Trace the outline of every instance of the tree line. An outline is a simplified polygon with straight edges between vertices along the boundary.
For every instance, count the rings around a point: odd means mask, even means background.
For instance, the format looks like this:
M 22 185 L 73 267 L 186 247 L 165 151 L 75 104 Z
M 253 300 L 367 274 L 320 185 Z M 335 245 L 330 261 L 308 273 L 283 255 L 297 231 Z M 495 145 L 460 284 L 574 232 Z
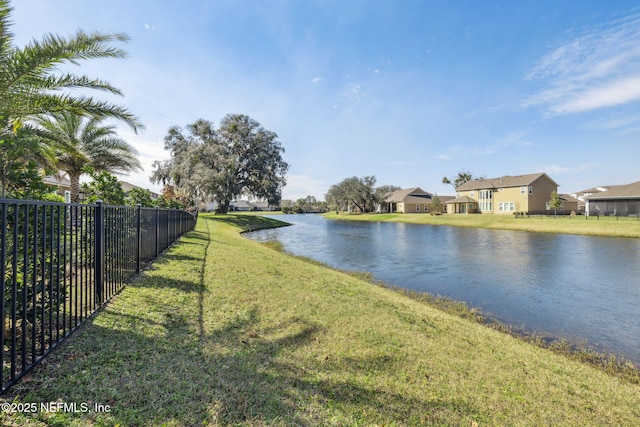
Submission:
M 354 176 L 345 179 L 339 183 L 331 186 L 325 196 L 326 201 L 331 210 L 335 210 L 337 213 L 341 211 L 349 211 L 355 208 L 361 212 L 371 212 L 375 211 L 377 207 L 383 203 L 387 195 L 392 192 L 400 189 L 400 187 L 389 185 L 385 185 L 376 187 L 376 176 L 365 176 L 361 178 Z

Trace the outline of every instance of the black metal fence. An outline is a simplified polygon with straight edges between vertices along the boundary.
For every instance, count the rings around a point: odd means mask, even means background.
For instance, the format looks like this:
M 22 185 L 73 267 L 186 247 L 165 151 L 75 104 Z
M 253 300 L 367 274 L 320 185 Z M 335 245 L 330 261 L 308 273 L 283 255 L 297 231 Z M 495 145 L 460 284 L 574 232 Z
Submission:
M 521 217 L 536 217 L 540 216 L 545 217 L 562 216 L 566 216 L 577 215 L 577 213 L 571 210 L 563 210 L 557 209 L 559 210 L 534 210 L 526 212 L 516 212 L 515 215 L 516 218 Z
M 30 370 L 87 318 L 124 287 L 125 283 L 138 273 L 183 234 L 194 229 L 196 217 L 184 211 L 150 208 L 111 206 L 100 203 L 93 205 L 56 203 L 0 199 L 0 312 L 3 316 L 3 326 L 0 330 L 0 342 L 4 343 L 0 357 L 0 393 L 5 391 Z

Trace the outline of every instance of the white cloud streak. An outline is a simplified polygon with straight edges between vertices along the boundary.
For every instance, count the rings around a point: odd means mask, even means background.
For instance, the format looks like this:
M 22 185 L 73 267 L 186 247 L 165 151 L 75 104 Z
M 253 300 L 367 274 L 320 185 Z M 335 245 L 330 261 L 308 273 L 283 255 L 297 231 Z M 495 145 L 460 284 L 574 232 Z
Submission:
M 540 83 L 543 87 L 540 91 L 522 102 L 524 107 L 538 106 L 543 108 L 549 116 L 553 116 L 584 112 L 627 104 L 640 100 L 640 13 L 634 13 L 622 19 L 612 21 L 602 26 L 589 28 L 579 35 L 567 40 L 540 59 L 526 76 L 524 80 Z

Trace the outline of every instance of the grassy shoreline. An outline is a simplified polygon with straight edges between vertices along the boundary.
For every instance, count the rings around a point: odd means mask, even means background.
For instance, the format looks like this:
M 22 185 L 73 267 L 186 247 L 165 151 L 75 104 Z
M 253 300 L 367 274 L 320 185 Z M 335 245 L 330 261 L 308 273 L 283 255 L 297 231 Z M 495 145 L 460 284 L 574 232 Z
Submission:
M 355 214 L 330 212 L 322 215 L 329 219 L 390 222 L 397 222 L 417 224 L 440 225 L 481 228 L 564 234 L 576 234 L 597 236 L 626 237 L 640 238 L 640 222 L 633 218 L 627 218 L 603 217 L 599 219 L 592 218 L 587 220 L 584 216 L 577 216 L 516 218 L 512 215 L 483 215 L 479 214 L 469 215 L 441 215 L 437 216 L 425 214 L 404 214 L 400 213 L 388 214 Z
M 247 425 L 632 425 L 640 416 L 640 387 L 587 365 L 534 346 L 484 326 L 447 313 L 365 280 L 284 254 L 238 235 L 245 229 L 276 225 L 278 221 L 238 215 L 220 216 L 201 215 L 196 230 L 186 236 L 61 347 L 7 398 L 16 402 L 88 402 L 111 405 L 111 412 L 14 414 L 0 413 L 4 425 L 119 425 L 126 426 Z

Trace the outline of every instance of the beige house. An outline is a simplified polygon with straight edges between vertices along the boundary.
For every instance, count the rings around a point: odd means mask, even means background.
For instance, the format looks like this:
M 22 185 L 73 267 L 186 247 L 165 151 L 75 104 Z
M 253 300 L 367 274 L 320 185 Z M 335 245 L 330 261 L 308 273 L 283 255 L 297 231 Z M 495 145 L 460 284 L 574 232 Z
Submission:
M 560 210 L 565 211 L 571 211 L 577 213 L 579 209 L 579 200 L 567 194 L 558 194 L 559 199 L 562 201 L 562 206 L 561 204 Z
M 395 212 L 402 213 L 429 213 L 429 205 L 431 204 L 433 195 L 417 187 L 414 188 L 397 190 L 387 196 L 385 202 L 387 205 L 387 212 L 391 213 Z
M 516 212 L 523 212 L 542 211 L 546 210 L 551 193 L 557 190 L 558 185 L 544 173 L 513 176 L 504 176 L 499 178 L 471 180 L 456 188 L 457 198 L 447 201 L 447 213 L 485 213 L 508 214 Z
M 65 202 L 69 203 L 71 195 L 71 185 L 70 181 L 66 176 L 62 175 L 49 175 L 42 178 L 43 183 L 50 186 L 54 188 L 56 193 L 57 194 L 65 198 Z M 84 201 L 85 195 L 81 190 L 80 195 L 80 199 Z

